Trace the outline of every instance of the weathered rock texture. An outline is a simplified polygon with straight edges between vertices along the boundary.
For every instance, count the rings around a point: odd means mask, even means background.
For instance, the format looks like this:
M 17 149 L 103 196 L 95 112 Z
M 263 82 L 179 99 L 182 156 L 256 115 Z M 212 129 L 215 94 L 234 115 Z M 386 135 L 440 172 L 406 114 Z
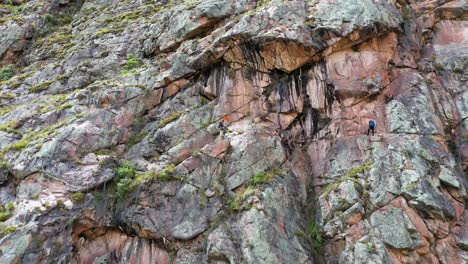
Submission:
M 261 1 L 251 0 L 118 1 L 106 0 L 2 0 L 0 6 L 0 185 L 1 214 L 0 263 L 468 263 L 467 169 L 468 165 L 468 26 L 466 1 L 362 0 Z M 368 120 L 377 120 L 375 135 L 366 135 Z M 224 132 L 217 124 L 226 114 L 230 119 Z

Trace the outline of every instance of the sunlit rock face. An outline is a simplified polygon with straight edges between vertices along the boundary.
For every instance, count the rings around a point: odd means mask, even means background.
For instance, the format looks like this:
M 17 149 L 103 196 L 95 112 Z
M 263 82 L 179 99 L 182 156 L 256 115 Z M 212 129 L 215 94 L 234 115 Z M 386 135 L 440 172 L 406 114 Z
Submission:
M 350 1 L 215 0 L 157 1 L 63 1 L 0 1 L 0 206 L 0 263 L 449 263 L 468 263 L 468 218 L 465 208 L 467 198 L 468 134 L 468 30 L 466 1 Z M 374 133 L 368 130 L 370 120 L 377 122 Z

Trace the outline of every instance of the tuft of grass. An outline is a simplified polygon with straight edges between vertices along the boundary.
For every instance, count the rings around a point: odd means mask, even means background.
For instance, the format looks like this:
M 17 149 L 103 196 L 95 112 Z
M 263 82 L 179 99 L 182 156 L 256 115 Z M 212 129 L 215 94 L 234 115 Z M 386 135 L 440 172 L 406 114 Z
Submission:
M 15 207 L 15 205 L 13 201 L 8 202 L 5 206 L 5 207 L 8 211 L 12 211 Z
M 313 217 L 312 216 L 307 225 L 305 234 L 311 244 L 313 249 L 316 253 L 320 252 L 323 243 L 323 239 L 320 232 L 320 228 Z
M 149 134 L 149 132 L 145 130 L 142 131 L 138 133 L 138 134 L 134 136 L 129 138 L 128 141 L 128 145 L 127 143 L 128 148 L 129 148 L 134 145 L 141 141 L 143 138 Z
M 159 127 L 163 127 L 179 118 L 185 111 L 176 111 L 178 112 L 174 112 L 165 117 L 164 119 L 160 121 L 159 126 Z
M 370 170 L 371 166 L 374 163 L 370 160 L 368 161 L 362 165 L 351 168 L 348 172 L 346 176 L 350 178 L 355 178 L 357 177 L 359 173 L 364 172 Z
M 117 179 L 127 178 L 131 178 L 135 175 L 136 169 L 129 161 L 123 161 L 121 164 L 115 171 Z
M 55 34 L 49 38 L 48 39 L 49 42 L 52 43 L 64 43 L 69 42 L 72 37 L 72 33 L 57 33 Z
M 48 108 L 50 107 L 45 108 L 41 110 L 41 113 L 45 113 L 50 112 L 56 110 L 61 110 L 69 108 L 70 108 L 74 105 L 73 104 L 69 102 L 67 103 L 66 103 L 52 107 Z
M 7 170 L 11 169 L 12 165 L 8 162 L 6 160 L 5 161 L 3 156 L 0 152 L 0 169 Z
M 3 115 L 8 113 L 15 109 L 15 108 L 7 106 L 5 107 L 1 107 L 0 110 L 0 115 Z
M 141 66 L 142 64 L 142 62 L 133 54 L 128 54 L 127 56 L 127 60 L 126 64 L 121 72 L 121 74 L 125 74 Z
M 228 210 L 236 212 L 236 211 L 240 211 L 241 207 L 243 203 L 243 201 L 239 199 L 235 199 L 229 198 L 227 201 L 226 206 Z
M 19 126 L 19 122 L 16 120 L 10 120 L 5 123 L 0 125 L 0 131 L 4 131 L 9 133 L 13 133 L 18 135 L 22 135 L 22 133 L 14 128 L 16 128 Z
M 125 29 L 123 28 L 101 28 L 96 32 L 95 37 L 99 37 L 103 35 L 113 33 L 113 34 L 122 32 Z
M 2 152 L 7 152 L 10 150 L 19 150 L 23 149 L 26 145 L 30 143 L 31 139 L 31 138 L 27 136 L 22 136 L 24 137 L 20 140 L 16 142 L 6 146 L 2 149 Z
M 119 167 L 115 169 L 116 177 L 115 179 L 117 184 L 117 197 L 123 198 L 127 196 L 134 188 L 143 183 L 146 183 L 154 180 L 163 181 L 168 181 L 173 180 L 178 178 L 173 176 L 175 169 L 175 165 L 171 164 L 167 166 L 162 170 L 158 172 L 151 170 L 140 174 L 136 174 L 136 168 L 128 161 L 123 161 Z
M 373 253 L 375 252 L 375 247 L 373 243 L 369 242 L 367 244 L 367 248 L 368 252 Z
M 10 216 L 10 212 L 6 211 L 8 212 L 0 212 L 0 221 L 4 221 L 8 219 Z
M 142 183 L 147 182 L 154 180 L 163 181 L 168 181 L 172 180 L 177 179 L 176 177 L 172 177 L 175 171 L 176 166 L 173 164 L 171 164 L 167 166 L 160 172 L 153 171 L 151 170 L 144 173 L 138 174 L 132 184 L 134 186 L 138 185 Z
M 269 169 L 265 171 L 261 171 L 255 174 L 255 176 L 249 180 L 249 183 L 255 185 L 261 184 L 264 183 L 271 181 L 272 178 L 277 175 L 284 175 L 282 174 L 286 173 L 286 169 L 282 169 L 279 167 L 275 166 L 275 167 Z
M 16 231 L 17 230 L 17 226 L 13 226 L 15 225 L 11 226 L 10 226 L 2 230 L 2 234 L 5 235 L 9 234 Z
M 255 193 L 256 189 L 254 186 L 247 186 L 246 188 L 244 187 L 237 192 L 234 198 L 229 198 L 226 203 L 226 206 L 228 210 L 232 212 L 236 212 L 241 210 L 245 208 L 249 209 L 251 207 L 247 206 L 247 207 L 243 206 L 243 204 L 246 198 Z
M 361 165 L 353 167 L 344 175 L 337 179 L 332 183 L 328 184 L 325 188 L 324 192 L 326 196 L 333 190 L 337 189 L 341 183 L 350 180 L 358 183 L 357 178 L 358 175 L 367 171 L 369 171 L 374 161 L 370 160 L 365 163 Z
M 47 89 L 54 81 L 46 81 L 44 82 L 43 82 L 39 84 L 32 86 L 29 88 L 31 92 L 35 92 L 35 93 L 43 91 Z

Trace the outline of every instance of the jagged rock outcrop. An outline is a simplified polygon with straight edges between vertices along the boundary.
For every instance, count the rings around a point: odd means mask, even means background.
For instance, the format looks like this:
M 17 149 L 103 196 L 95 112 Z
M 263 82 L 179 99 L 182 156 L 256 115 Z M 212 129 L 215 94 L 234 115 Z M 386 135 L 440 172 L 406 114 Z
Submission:
M 332 1 L 234 0 L 134 1 L 14 0 L 0 3 L 0 263 L 464 263 L 468 261 L 467 231 L 468 93 L 467 2 L 462 0 L 416 1 Z M 375 135 L 366 135 L 370 119 L 377 121 Z

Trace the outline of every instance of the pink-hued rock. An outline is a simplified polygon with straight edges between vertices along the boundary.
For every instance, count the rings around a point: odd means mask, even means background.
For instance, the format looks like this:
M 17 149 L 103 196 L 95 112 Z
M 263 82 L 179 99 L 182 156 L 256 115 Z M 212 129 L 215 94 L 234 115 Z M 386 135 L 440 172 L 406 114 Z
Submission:
M 230 148 L 230 144 L 229 140 L 218 138 L 217 140 L 208 145 L 207 145 L 201 149 L 202 152 L 210 156 L 215 158 L 222 159 L 226 153 L 225 152 Z
M 154 261 L 156 263 L 170 263 L 170 258 L 167 252 L 157 247 L 157 245 L 148 240 L 130 237 L 116 230 L 109 230 L 101 232 L 98 231 L 93 240 L 84 242 L 80 239 L 75 240 L 76 246 L 79 250 L 76 255 L 74 261 L 77 263 L 90 263 L 101 260 L 109 260 L 113 258 L 121 258 L 128 263 L 136 264 L 141 263 L 149 263 Z M 89 233 L 88 236 L 93 236 L 93 233 Z
M 332 82 L 334 86 L 336 95 L 341 101 L 351 97 L 358 99 L 373 93 L 377 92 L 384 87 L 389 84 L 388 67 L 388 63 L 394 54 L 397 43 L 397 39 L 395 34 L 390 34 L 384 38 L 374 39 L 362 44 L 358 46 L 358 51 L 354 51 L 350 49 L 335 52 L 327 56 L 327 62 L 328 80 Z
M 438 46 L 460 45 L 464 47 L 467 45 L 468 36 L 467 21 L 457 21 L 443 20 L 435 25 L 434 34 L 433 44 L 436 45 L 435 48 L 437 51 Z
M 403 209 L 403 210 L 417 229 L 419 234 L 420 234 L 426 239 L 432 242 L 434 241 L 434 237 L 432 233 L 430 232 L 429 231 L 423 219 L 419 216 L 415 210 L 408 206 L 406 199 L 402 197 L 397 197 L 397 198 L 391 201 L 391 204 L 396 207 Z
M 459 256 L 456 250 L 457 246 L 456 247 L 456 242 L 453 236 L 448 237 L 437 241 L 435 250 L 436 250 L 440 263 L 445 264 L 453 264 L 451 263 L 458 264 L 463 263 L 463 261 Z

